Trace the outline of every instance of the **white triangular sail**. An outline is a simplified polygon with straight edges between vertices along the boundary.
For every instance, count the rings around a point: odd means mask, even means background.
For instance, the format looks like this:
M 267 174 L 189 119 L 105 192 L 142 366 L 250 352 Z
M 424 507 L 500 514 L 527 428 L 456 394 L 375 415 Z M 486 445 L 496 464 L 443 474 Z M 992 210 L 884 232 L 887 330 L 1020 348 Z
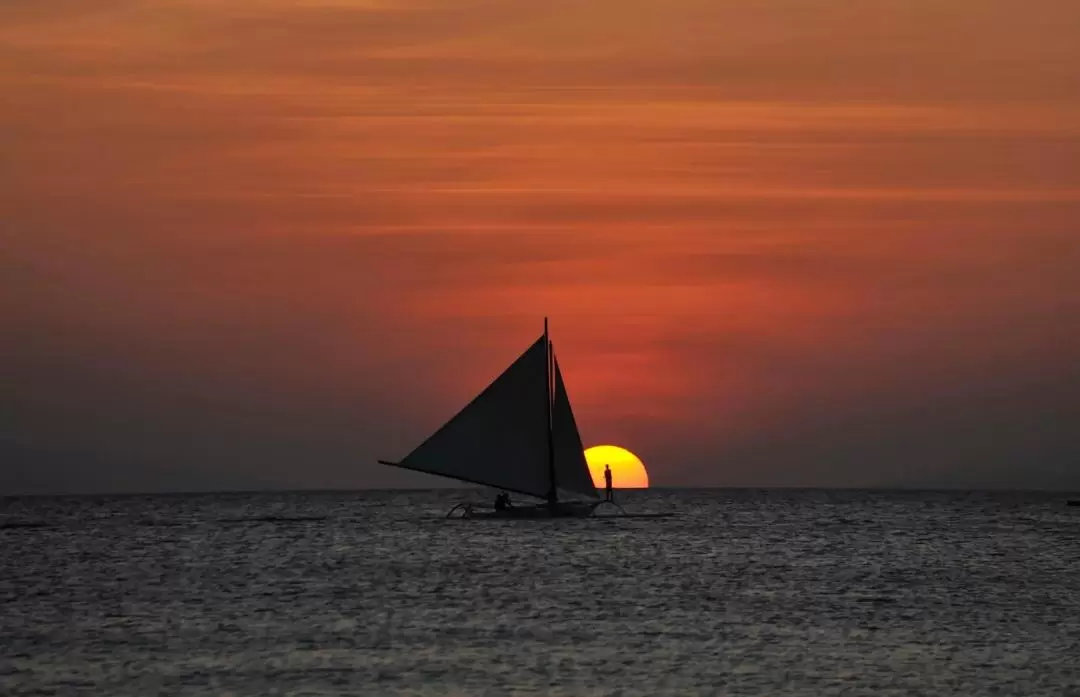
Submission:
M 584 454 L 583 446 L 557 360 L 554 358 L 554 397 L 552 413 L 552 440 L 557 488 L 591 498 L 598 498 Z
M 492 383 L 461 411 L 398 464 L 402 467 L 538 497 L 546 496 L 550 487 L 548 452 L 548 358 L 546 337 L 541 337 Z

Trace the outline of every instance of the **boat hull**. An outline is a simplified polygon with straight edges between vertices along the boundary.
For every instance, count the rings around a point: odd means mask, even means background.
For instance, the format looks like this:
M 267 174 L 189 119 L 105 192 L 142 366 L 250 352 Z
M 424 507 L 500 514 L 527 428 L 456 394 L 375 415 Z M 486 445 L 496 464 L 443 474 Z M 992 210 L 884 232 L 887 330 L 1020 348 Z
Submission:
M 672 518 L 676 515 L 671 512 L 626 513 L 619 505 L 609 501 L 601 501 L 593 503 L 560 503 L 553 509 L 546 504 L 538 504 L 534 506 L 515 506 L 501 510 L 475 506 L 471 504 L 458 504 L 445 517 L 463 520 L 513 520 L 578 518 L 623 519 L 629 518 L 648 519 Z M 614 512 L 607 512 L 606 507 L 615 508 Z
M 457 517 L 463 519 L 504 519 L 508 520 L 521 519 L 580 518 L 592 516 L 597 504 L 591 503 L 559 503 L 554 508 L 544 503 L 532 506 L 513 506 L 500 510 L 489 508 L 481 508 L 470 505 L 463 505 L 455 508 L 447 517 Z M 458 515 L 454 516 L 455 511 L 459 511 Z

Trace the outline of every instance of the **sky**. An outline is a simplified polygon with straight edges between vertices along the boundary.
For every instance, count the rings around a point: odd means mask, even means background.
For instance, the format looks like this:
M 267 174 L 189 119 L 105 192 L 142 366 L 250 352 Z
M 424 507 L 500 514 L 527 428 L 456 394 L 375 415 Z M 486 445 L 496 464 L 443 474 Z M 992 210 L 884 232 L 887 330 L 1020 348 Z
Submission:
M 5 0 L 0 10 L 0 494 L 429 486 L 441 480 L 379 466 L 375 459 L 400 459 L 463 405 L 539 335 L 546 314 L 585 445 L 614 442 L 644 459 L 654 486 L 808 486 L 1080 489 L 1080 5 L 1073 0 L 657 0 L 535 3 L 518 0 Z

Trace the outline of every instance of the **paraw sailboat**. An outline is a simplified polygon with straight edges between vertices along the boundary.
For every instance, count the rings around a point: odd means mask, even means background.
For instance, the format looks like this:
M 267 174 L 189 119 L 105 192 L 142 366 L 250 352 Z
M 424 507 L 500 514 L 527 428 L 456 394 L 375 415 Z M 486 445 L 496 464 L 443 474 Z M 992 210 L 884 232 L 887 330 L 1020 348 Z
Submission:
M 582 517 L 591 515 L 600 501 L 588 467 L 581 439 L 559 365 L 548 335 L 548 323 L 545 317 L 543 335 L 535 341 L 485 389 L 450 420 L 399 462 L 378 461 L 382 464 L 418 471 L 540 499 L 544 502 L 517 506 L 502 497 L 494 510 L 482 511 L 468 503 L 454 507 L 465 517 Z

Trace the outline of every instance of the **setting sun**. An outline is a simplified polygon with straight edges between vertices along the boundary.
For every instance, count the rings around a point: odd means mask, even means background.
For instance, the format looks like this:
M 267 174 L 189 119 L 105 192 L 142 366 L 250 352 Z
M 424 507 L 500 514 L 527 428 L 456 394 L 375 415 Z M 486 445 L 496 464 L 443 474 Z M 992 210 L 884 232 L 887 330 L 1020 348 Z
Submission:
M 612 473 L 613 487 L 618 489 L 641 488 L 648 488 L 649 482 L 647 471 L 642 461 L 630 451 L 614 445 L 600 445 L 585 449 L 585 457 L 596 488 L 603 489 L 605 485 L 604 476 L 605 465 L 610 465 Z

